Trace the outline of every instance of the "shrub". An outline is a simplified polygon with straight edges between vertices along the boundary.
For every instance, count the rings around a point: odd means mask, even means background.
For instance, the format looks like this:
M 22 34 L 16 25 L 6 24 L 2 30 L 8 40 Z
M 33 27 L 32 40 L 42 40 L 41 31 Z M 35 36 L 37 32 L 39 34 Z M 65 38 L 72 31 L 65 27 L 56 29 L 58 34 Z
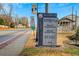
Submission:
M 15 26 L 12 22 L 10 25 L 11 28 L 14 28 Z
M 1 17 L 0 20 L 0 25 L 4 25 L 4 21 Z

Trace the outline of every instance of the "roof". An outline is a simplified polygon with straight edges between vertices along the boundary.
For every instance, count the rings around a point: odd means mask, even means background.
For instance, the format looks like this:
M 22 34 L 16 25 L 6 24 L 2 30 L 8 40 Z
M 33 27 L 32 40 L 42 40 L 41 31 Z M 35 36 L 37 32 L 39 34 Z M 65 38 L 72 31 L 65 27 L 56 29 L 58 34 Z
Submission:
M 75 21 L 68 18 L 62 18 L 58 21 L 64 20 L 68 20 L 72 22 L 73 22 Z
M 75 22 L 75 19 L 76 15 L 73 15 L 73 21 L 72 18 L 72 14 L 68 15 L 60 19 L 59 20 L 59 21 L 64 20 L 66 19 L 71 21 L 74 22 Z M 79 18 L 79 16 L 76 17 Z

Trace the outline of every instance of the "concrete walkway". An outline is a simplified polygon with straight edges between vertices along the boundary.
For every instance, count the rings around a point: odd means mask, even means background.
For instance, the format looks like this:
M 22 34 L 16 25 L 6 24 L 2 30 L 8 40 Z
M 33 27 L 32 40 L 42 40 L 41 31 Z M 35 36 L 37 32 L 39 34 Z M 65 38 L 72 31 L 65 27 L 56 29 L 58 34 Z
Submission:
M 26 42 L 28 37 L 31 32 L 30 29 L 29 31 L 25 33 L 20 37 L 18 38 L 13 42 L 7 46 L 1 49 L 0 50 L 0 56 L 17 56 L 22 50 L 25 44 L 25 42 Z

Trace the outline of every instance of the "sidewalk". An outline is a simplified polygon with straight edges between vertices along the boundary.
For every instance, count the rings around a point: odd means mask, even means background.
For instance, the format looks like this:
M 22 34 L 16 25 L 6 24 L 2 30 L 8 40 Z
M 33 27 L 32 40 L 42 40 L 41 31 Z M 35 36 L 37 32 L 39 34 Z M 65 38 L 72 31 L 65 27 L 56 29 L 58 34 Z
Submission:
M 35 31 L 31 33 L 28 39 L 28 40 L 25 45 L 24 48 L 34 48 L 35 46 L 35 38 L 36 32 Z
M 25 32 L 23 36 L 22 34 L 22 36 L 18 38 L 13 42 L 7 46 L 1 49 L 0 50 L 0 56 L 17 56 L 22 50 L 25 44 L 25 42 L 26 42 L 30 32 L 29 30 L 26 34 Z

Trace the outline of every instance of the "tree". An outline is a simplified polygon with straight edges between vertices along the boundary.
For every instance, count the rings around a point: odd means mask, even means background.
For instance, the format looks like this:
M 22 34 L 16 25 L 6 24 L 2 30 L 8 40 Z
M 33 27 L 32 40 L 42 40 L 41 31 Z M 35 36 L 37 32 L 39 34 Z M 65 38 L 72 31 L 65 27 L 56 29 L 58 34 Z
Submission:
M 4 21 L 1 17 L 0 20 L 0 25 L 4 25 Z
M 74 42 L 76 43 L 74 44 L 77 44 L 79 40 L 79 27 L 77 27 L 76 33 L 68 38 Z
M 79 26 L 76 31 L 76 35 L 75 33 L 76 37 L 75 39 L 76 41 L 76 45 L 78 40 L 79 42 Z
M 28 22 L 28 18 L 27 17 L 23 17 L 22 20 L 22 22 L 21 22 L 24 27 L 25 25 L 27 29 L 29 27 Z

